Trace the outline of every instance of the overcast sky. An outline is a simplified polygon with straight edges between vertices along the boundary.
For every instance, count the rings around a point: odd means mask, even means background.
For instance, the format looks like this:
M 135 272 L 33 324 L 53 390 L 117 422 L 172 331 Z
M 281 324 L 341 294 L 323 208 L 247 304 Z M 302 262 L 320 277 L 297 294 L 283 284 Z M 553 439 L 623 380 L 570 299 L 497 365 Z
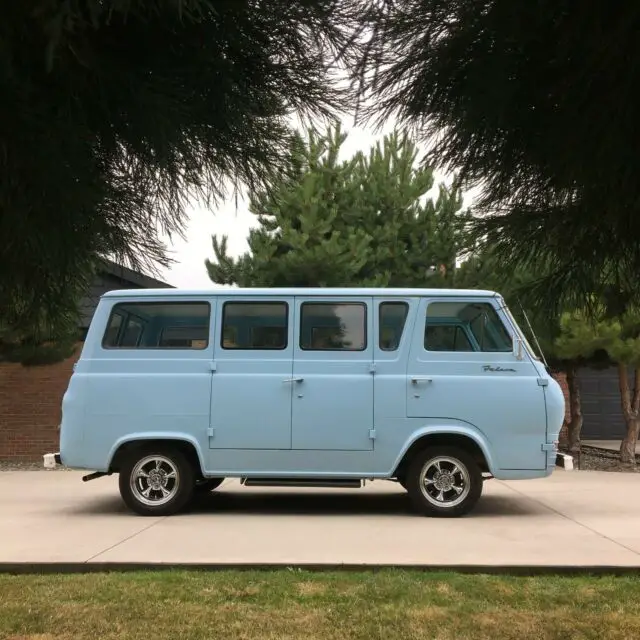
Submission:
M 248 202 L 239 200 L 237 206 L 233 199 L 222 204 L 214 210 L 195 205 L 190 213 L 190 219 L 185 240 L 175 239 L 170 246 L 170 254 L 176 261 L 171 268 L 163 272 L 163 279 L 170 284 L 183 288 L 212 288 L 216 286 L 209 280 L 204 263 L 205 259 L 213 256 L 211 241 L 212 235 L 228 235 L 228 252 L 235 257 L 248 249 L 246 239 L 250 228 L 255 222 L 254 216 L 248 212 Z M 358 128 L 351 126 L 351 121 L 345 120 L 342 125 L 348 137 L 343 146 L 344 157 L 349 157 L 359 150 L 366 151 L 386 133 L 392 130 L 393 122 L 381 130 Z M 442 174 L 436 173 L 434 188 L 447 177 Z M 469 198 L 465 198 L 466 206 Z

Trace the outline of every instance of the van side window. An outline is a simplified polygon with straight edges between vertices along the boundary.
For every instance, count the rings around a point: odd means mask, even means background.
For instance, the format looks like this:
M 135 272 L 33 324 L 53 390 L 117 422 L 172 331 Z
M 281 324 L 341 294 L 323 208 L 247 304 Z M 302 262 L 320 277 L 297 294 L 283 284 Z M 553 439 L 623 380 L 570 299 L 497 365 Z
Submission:
M 384 351 L 394 351 L 398 349 L 405 325 L 409 307 L 406 302 L 384 302 L 379 305 L 379 348 Z
M 428 305 L 426 317 L 424 343 L 425 349 L 432 351 L 441 351 L 512 352 L 512 339 L 493 306 L 487 303 L 467 302 L 433 302 Z
M 305 350 L 355 351 L 365 351 L 367 344 L 366 317 L 366 305 L 362 303 L 340 303 L 310 302 L 301 304 L 300 339 L 300 349 Z
M 222 348 L 232 350 L 281 350 L 286 349 L 288 342 L 288 305 L 284 302 L 266 302 L 262 303 L 246 302 L 225 302 L 223 309 L 221 344 Z
M 165 302 L 137 302 L 133 303 L 117 303 L 113 309 L 102 342 L 103 348 L 152 349 L 205 349 L 208 345 L 210 314 L 210 305 L 206 302 Z
M 159 342 L 159 346 L 165 348 L 205 348 L 208 343 L 208 328 L 193 326 L 169 326 L 162 330 Z

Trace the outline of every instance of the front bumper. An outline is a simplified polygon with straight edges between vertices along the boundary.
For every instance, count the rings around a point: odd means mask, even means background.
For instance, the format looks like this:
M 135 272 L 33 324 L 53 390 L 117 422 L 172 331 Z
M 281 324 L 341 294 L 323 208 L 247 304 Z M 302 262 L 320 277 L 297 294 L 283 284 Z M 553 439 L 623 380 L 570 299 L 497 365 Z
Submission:
M 52 469 L 57 466 L 62 465 L 60 454 L 59 452 L 55 453 L 48 453 L 43 456 L 43 464 L 46 469 Z

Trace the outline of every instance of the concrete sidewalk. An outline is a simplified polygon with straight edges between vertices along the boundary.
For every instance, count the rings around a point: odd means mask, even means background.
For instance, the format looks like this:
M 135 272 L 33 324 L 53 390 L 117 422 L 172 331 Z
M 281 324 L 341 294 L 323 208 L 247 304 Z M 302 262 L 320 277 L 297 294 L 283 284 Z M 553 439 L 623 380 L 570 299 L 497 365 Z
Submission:
M 119 500 L 116 476 L 82 484 L 81 473 L 68 471 L 0 472 L 0 562 L 48 563 L 53 562 L 112 563 L 313 564 L 347 564 L 539 566 L 550 565 L 640 567 L 640 474 L 558 471 L 549 479 L 514 482 L 489 481 L 475 513 L 461 519 L 446 520 L 417 517 L 410 510 L 406 493 L 395 484 L 377 481 L 360 490 L 339 490 L 242 488 L 235 480 L 227 480 L 217 492 L 203 497 L 187 514 L 165 518 L 144 518 L 130 514 Z
M 619 452 L 621 445 L 622 440 L 583 440 L 582 443 L 584 445 L 615 452 Z M 636 445 L 636 454 L 640 456 L 640 441 Z

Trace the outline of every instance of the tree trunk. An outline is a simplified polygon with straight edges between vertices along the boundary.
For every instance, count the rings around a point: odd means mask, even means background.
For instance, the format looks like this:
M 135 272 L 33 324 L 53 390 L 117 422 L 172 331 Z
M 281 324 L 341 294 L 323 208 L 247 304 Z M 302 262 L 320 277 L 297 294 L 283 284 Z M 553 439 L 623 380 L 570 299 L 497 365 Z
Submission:
M 583 424 L 583 417 L 581 407 L 581 399 L 580 388 L 575 365 L 571 365 L 566 368 L 566 378 L 569 395 L 569 408 L 570 420 L 567 425 L 568 443 L 569 453 L 573 455 L 579 455 L 580 451 L 580 445 L 581 431 Z
M 618 364 L 619 382 L 621 398 L 622 410 L 626 425 L 626 434 L 621 444 L 620 453 L 620 459 L 623 464 L 636 464 L 636 455 L 635 451 L 638 438 L 638 434 L 640 426 L 639 414 L 640 406 L 640 368 L 636 368 L 634 374 L 634 387 L 632 396 L 629 384 L 628 373 L 628 367 L 624 364 Z

